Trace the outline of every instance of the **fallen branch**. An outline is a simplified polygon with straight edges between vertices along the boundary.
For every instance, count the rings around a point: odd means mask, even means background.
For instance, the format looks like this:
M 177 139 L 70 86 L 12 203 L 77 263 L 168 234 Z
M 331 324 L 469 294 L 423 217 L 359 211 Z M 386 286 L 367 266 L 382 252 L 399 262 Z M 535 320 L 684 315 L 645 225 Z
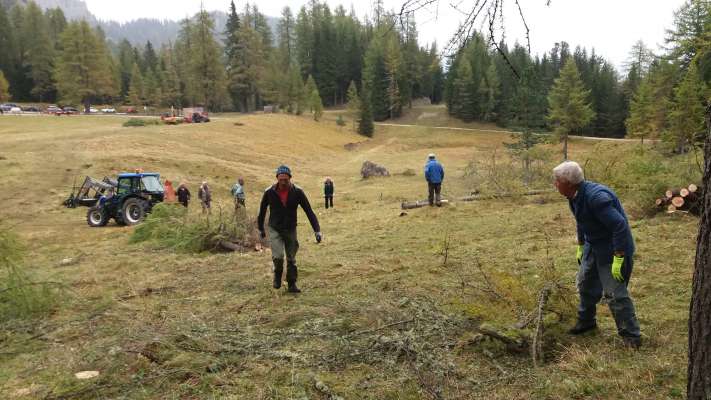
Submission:
M 521 193 L 499 193 L 488 195 L 484 195 L 476 194 L 468 196 L 464 196 L 458 200 L 465 202 L 480 200 L 487 200 L 512 197 L 538 195 L 552 193 L 555 191 L 553 190 L 549 190 L 533 190 Z
M 551 286 L 547 285 L 539 292 L 536 320 L 536 328 L 532 339 L 531 348 L 531 354 L 534 367 L 536 369 L 538 365 L 538 361 L 543 359 L 542 340 L 544 326 L 543 323 L 545 308 L 549 296 L 551 292 Z

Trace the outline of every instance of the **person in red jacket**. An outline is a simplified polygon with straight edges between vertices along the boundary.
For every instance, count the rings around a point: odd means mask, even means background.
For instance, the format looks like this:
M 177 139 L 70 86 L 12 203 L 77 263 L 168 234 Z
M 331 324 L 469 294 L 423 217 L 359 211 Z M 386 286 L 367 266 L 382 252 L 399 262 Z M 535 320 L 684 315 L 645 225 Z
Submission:
M 262 238 L 266 237 L 264 225 L 267 208 L 269 209 L 269 220 L 268 224 L 270 244 L 274 268 L 274 276 L 273 287 L 278 290 L 281 286 L 284 260 L 286 256 L 287 266 L 286 278 L 289 293 L 300 293 L 301 291 L 296 285 L 298 274 L 295 257 L 299 247 L 297 236 L 297 209 L 300 205 L 306 214 L 313 229 L 317 243 L 321 243 L 322 237 L 318 220 L 312 209 L 308 200 L 302 189 L 291 183 L 291 170 L 286 165 L 280 165 L 276 172 L 277 183 L 271 186 L 265 191 L 260 204 L 258 219 L 258 228 Z

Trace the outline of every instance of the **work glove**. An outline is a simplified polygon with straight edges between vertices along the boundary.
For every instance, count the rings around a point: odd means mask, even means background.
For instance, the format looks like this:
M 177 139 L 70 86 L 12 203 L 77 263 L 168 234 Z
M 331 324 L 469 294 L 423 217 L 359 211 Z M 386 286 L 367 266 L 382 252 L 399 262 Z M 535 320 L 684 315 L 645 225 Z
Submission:
M 622 275 L 622 269 L 624 262 L 624 257 L 613 256 L 612 269 L 612 274 L 613 278 L 619 282 L 623 282 L 624 280 L 623 276 Z
M 266 238 L 266 234 L 265 231 L 260 231 L 260 236 L 262 239 Z
M 583 252 L 584 246 L 579 244 L 577 247 L 576 254 L 576 258 L 578 265 L 581 265 L 581 261 L 583 257 Z
M 322 235 L 321 232 L 315 232 L 315 236 L 316 240 L 317 243 L 321 243 L 322 239 Z

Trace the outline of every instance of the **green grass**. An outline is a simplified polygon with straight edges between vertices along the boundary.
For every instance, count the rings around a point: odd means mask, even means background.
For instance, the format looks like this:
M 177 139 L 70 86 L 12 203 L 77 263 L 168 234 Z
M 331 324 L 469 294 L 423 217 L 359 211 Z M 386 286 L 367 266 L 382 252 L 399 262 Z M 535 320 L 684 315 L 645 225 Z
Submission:
M 30 118 L 0 117 L 0 166 L 4 175 L 0 218 L 18 234 L 27 252 L 24 260 L 35 281 L 58 281 L 67 287 L 59 305 L 43 318 L 6 324 L 0 334 L 0 397 L 49 398 L 96 399 L 242 398 L 247 399 L 328 398 L 315 384 L 320 381 L 341 398 L 390 399 L 521 399 L 678 398 L 685 388 L 687 319 L 697 220 L 687 215 L 646 216 L 635 211 L 632 223 L 639 253 L 631 285 L 644 336 L 644 347 L 638 352 L 624 350 L 607 307 L 600 307 L 600 332 L 576 339 L 563 334 L 574 318 L 574 225 L 566 202 L 555 193 L 540 197 L 503 199 L 412 210 L 400 217 L 399 202 L 427 197 L 422 170 L 428 152 L 434 151 L 447 167 L 446 198 L 469 194 L 474 183 L 464 175 L 472 160 L 485 167 L 496 150 L 501 168 L 514 170 L 502 144 L 512 140 L 507 133 L 451 131 L 426 127 L 378 127 L 371 141 L 333 123 L 327 116 L 322 123 L 285 115 L 221 116 L 209 124 L 123 128 L 115 117 Z M 317 246 L 304 215 L 300 212 L 299 280 L 304 293 L 296 297 L 271 289 L 271 260 L 268 252 L 224 253 L 178 251 L 161 238 L 131 242 L 143 229 L 113 225 L 94 230 L 86 225 L 84 209 L 64 209 L 59 205 L 84 174 L 100 177 L 138 168 L 157 172 L 176 183 L 185 180 L 196 198 L 199 181 L 208 180 L 214 193 L 213 213 L 232 211 L 229 190 L 237 177 L 245 177 L 248 215 L 255 217 L 262 190 L 273 182 L 274 168 L 282 162 L 292 166 L 294 181 L 305 189 L 320 220 L 326 240 Z M 516 310 L 473 288 L 483 282 L 482 270 L 506 296 L 529 308 L 541 284 L 551 276 L 559 277 L 566 291 L 554 300 L 562 320 L 552 313 L 546 318 L 545 363 L 535 370 L 528 355 L 511 354 L 499 343 L 478 338 L 475 329 L 481 322 L 503 327 L 515 322 Z M 612 143 L 597 148 L 595 142 L 572 140 L 571 158 L 589 162 L 592 177 L 613 185 L 627 206 L 638 202 L 633 184 L 652 185 L 654 180 L 685 183 L 689 162 L 638 158 L 635 143 Z M 403 119 L 406 123 L 434 119 L 437 126 L 450 121 L 437 107 L 421 107 Z M 388 167 L 391 178 L 361 180 L 358 170 L 365 159 Z M 336 185 L 335 209 L 325 210 L 321 198 L 323 177 L 332 176 Z M 100 370 L 98 379 L 77 381 L 74 372 Z M 192 203 L 186 219 L 202 220 L 198 202 Z M 621 159 L 609 175 L 602 174 L 613 153 Z M 670 168 L 675 161 L 685 172 Z M 344 145 L 359 142 L 353 151 Z

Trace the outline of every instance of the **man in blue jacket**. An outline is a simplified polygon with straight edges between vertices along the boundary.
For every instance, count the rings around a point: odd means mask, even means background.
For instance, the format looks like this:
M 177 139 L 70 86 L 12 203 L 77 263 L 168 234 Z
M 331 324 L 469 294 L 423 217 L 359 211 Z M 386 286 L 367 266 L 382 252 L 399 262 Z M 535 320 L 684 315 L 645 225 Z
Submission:
M 444 178 L 444 168 L 436 159 L 435 154 L 429 153 L 428 160 L 424 168 L 424 172 L 426 180 L 428 183 L 428 194 L 429 205 L 432 206 L 435 204 L 439 207 L 441 206 L 441 185 Z
M 640 329 L 636 316 L 634 305 L 627 288 L 632 272 L 635 247 L 627 217 L 619 200 L 614 192 L 606 186 L 589 181 L 585 181 L 582 169 L 576 162 L 566 161 L 554 168 L 555 185 L 559 192 L 569 200 L 570 208 L 576 220 L 578 245 L 576 256 L 579 266 L 577 284 L 580 297 L 577 324 L 568 332 L 575 335 L 596 329 L 596 306 L 603 296 L 607 299 L 618 330 L 626 346 L 637 348 L 641 346 Z

